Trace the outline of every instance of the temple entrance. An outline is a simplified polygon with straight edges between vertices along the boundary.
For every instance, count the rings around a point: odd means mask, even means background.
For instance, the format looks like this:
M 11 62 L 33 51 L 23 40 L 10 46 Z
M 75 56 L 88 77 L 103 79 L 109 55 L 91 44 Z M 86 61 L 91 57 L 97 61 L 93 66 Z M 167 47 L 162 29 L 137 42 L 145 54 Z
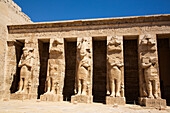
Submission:
M 159 67 L 160 81 L 161 95 L 163 99 L 166 99 L 167 103 L 167 105 L 170 105 L 170 81 L 169 83 L 170 77 L 170 70 L 169 66 L 170 62 L 170 35 L 158 35 L 157 41 L 158 53 Z
M 39 51 L 40 65 L 39 81 L 38 92 L 38 99 L 41 97 L 39 96 L 45 93 L 45 85 L 47 74 L 47 70 L 49 55 L 49 41 L 51 40 L 39 40 L 38 43 L 39 47 Z
M 139 81 L 138 64 L 138 42 L 137 37 L 124 37 L 123 43 L 124 51 L 124 79 L 125 91 L 126 103 L 131 104 L 136 103 L 138 102 L 139 92 Z
M 106 79 L 107 67 L 106 63 L 107 47 L 106 43 L 107 44 L 106 40 L 97 40 L 93 39 L 93 98 L 94 102 L 100 102 L 105 103 L 106 93 Z
M 23 52 L 22 50 L 24 46 L 24 41 L 16 41 L 15 44 L 15 50 L 16 54 L 15 52 L 16 57 L 16 61 L 17 67 L 16 65 L 17 70 L 16 68 L 16 73 L 14 77 L 13 75 L 13 80 L 10 90 L 11 93 L 16 93 L 14 92 L 18 91 L 18 89 L 20 78 L 20 69 L 22 68 L 18 67 L 18 66 L 21 56 Z
M 66 62 L 65 66 L 66 64 L 65 71 L 65 78 L 64 82 L 63 97 L 64 101 L 71 101 L 71 96 L 74 95 L 75 82 L 76 68 L 76 58 L 77 44 L 76 40 L 66 40 L 64 41 L 65 47 L 65 64 Z

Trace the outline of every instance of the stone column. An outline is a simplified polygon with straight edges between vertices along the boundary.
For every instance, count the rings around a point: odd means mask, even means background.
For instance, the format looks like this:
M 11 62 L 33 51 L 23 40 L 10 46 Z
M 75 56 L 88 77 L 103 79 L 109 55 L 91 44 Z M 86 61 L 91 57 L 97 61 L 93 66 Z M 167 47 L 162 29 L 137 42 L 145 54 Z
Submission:
M 74 103 L 75 101 L 79 103 L 91 103 L 93 102 L 92 89 L 92 70 L 93 66 L 92 61 L 92 37 L 84 37 L 82 38 L 77 38 L 77 61 L 76 70 L 75 87 L 75 96 L 74 94 L 71 98 L 71 102 Z
M 63 89 L 64 83 L 65 67 L 64 50 L 64 42 L 63 38 L 54 38 L 50 39 L 50 47 L 49 52 L 48 67 L 47 72 L 46 87 L 46 93 L 45 93 L 39 97 L 43 101 L 63 101 Z
M 112 105 L 114 104 L 123 105 L 125 104 L 124 89 L 124 71 L 123 54 L 123 36 L 108 36 L 107 39 L 107 89 L 106 104 L 110 104 Z
M 166 101 L 165 99 L 161 99 L 160 85 L 159 74 L 158 58 L 157 47 L 156 34 L 143 34 L 145 35 L 140 35 L 139 40 L 139 72 L 140 96 L 139 101 L 140 105 L 144 105 L 150 107 L 161 107 L 161 106 L 165 107 L 166 105 Z

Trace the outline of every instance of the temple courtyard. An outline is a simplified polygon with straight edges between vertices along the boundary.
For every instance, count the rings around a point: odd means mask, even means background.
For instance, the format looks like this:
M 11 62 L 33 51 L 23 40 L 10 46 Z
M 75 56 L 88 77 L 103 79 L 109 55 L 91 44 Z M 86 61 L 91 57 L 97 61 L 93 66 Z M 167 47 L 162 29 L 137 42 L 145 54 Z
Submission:
M 1 101 L 0 104 L 0 113 L 48 113 L 46 112 L 51 113 L 170 113 L 170 107 L 168 106 L 165 108 L 154 108 L 144 107 L 137 105 L 130 104 L 122 105 L 106 105 L 101 103 L 85 104 L 81 103 L 75 104 L 65 101 L 61 102 L 48 102 L 36 100 L 11 100 L 9 101 Z

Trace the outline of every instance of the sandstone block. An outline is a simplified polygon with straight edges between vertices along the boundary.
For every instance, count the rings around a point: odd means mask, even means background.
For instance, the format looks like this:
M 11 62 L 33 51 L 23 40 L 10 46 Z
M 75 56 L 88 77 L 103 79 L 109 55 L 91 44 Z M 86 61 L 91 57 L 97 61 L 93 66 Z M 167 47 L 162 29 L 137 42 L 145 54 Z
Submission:
M 166 100 L 164 99 L 157 99 L 143 98 L 139 98 L 139 104 L 147 107 L 166 107 Z
M 31 94 L 14 94 L 16 93 L 10 95 L 10 99 L 15 100 L 27 100 L 28 99 L 29 100 L 33 99 L 37 99 L 37 95 Z
M 121 105 L 125 105 L 125 97 L 116 97 L 106 96 L 106 104 L 109 105 L 116 105 L 114 104 Z
M 54 102 L 59 101 L 63 101 L 63 95 L 53 94 L 52 94 L 48 93 L 50 94 L 45 94 L 40 96 L 40 100 L 43 101 L 52 101 Z
M 71 96 L 71 103 L 75 103 L 73 102 L 77 101 L 77 103 L 92 103 L 93 101 L 93 96 L 81 95 L 73 95 L 75 96 Z

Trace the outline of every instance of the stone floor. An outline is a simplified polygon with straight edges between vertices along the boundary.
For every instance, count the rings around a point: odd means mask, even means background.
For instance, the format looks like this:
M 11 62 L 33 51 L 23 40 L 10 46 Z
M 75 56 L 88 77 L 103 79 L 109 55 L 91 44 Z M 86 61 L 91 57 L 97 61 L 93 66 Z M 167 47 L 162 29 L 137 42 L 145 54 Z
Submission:
M 67 102 L 45 102 L 33 100 L 29 101 L 29 100 L 22 101 L 16 100 L 11 100 L 9 101 L 0 101 L 0 113 L 170 113 L 170 107 L 160 110 L 159 108 L 150 108 L 142 107 L 138 105 L 133 105 L 127 104 L 123 106 L 113 106 L 105 105 L 100 103 L 86 104 L 74 104 Z

